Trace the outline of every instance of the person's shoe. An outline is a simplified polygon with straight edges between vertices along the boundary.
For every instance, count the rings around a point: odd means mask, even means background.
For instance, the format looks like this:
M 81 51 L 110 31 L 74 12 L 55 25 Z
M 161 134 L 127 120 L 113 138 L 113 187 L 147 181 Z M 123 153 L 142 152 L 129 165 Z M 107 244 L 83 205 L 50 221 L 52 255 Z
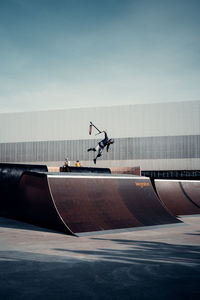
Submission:
M 95 165 L 96 163 L 96 159 L 93 159 L 94 163 Z

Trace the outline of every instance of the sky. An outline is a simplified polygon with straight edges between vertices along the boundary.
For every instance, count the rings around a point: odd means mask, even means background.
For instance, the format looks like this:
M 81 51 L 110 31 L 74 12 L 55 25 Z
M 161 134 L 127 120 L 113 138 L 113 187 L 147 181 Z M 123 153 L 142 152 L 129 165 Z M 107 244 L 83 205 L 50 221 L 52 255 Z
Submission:
M 122 105 L 200 100 L 200 0 L 0 0 L 0 113 L 24 111 L 32 111 Z

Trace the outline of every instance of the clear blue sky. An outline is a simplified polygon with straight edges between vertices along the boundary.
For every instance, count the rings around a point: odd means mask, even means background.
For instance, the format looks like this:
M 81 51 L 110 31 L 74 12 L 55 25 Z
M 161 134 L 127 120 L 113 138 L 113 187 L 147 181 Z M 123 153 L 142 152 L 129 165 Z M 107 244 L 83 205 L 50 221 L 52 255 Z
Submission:
M 194 0 L 0 0 L 0 112 L 43 110 L 98 106 L 191 100 L 200 100 L 200 0 Z

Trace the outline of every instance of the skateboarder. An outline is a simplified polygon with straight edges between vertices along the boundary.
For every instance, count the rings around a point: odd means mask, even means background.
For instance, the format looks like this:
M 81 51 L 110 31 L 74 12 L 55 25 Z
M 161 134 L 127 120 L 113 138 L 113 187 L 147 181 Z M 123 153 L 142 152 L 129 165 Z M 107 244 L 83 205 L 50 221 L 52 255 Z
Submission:
M 97 151 L 97 155 L 93 160 L 95 165 L 96 163 L 96 161 L 98 157 L 102 156 L 103 149 L 106 147 L 107 152 L 108 152 L 110 145 L 114 143 L 114 139 L 109 139 L 107 134 L 105 130 L 103 131 L 105 135 L 105 136 L 103 140 L 99 142 L 95 148 L 90 148 L 86 151 L 90 152 L 88 151 L 95 151 L 93 152 Z

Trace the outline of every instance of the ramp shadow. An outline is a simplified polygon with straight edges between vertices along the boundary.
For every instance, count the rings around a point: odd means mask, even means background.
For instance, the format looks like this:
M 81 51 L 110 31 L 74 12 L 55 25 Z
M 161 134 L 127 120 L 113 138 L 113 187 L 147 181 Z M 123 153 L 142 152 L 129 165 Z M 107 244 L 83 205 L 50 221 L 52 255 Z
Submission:
M 174 245 L 165 243 L 122 240 L 117 239 L 113 241 L 116 247 L 109 249 L 98 249 L 94 251 L 72 250 L 65 248 L 57 248 L 53 250 L 58 251 L 59 255 L 46 255 L 28 252 L 10 251 L 0 251 L 0 267 L 1 271 L 0 282 L 0 298 L 5 299 L 43 299 L 46 297 L 50 299 L 133 299 L 199 299 L 200 289 L 199 283 L 200 277 L 200 246 Z M 126 249 L 120 247 L 126 245 Z M 74 256 L 81 253 L 81 256 Z
M 0 217 L 0 227 L 17 229 L 28 230 L 34 231 L 47 232 L 55 233 L 60 234 L 64 234 L 62 233 L 48 229 L 35 226 L 31 224 L 26 223 L 18 221 L 18 220 L 11 219 L 3 217 Z

